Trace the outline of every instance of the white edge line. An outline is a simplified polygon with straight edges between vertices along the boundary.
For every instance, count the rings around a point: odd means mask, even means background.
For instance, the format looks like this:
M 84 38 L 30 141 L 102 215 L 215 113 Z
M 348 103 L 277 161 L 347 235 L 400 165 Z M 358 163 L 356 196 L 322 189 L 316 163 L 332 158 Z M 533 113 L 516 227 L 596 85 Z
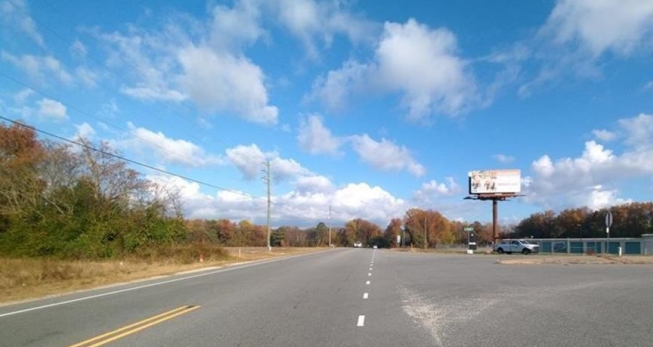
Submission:
M 359 315 L 358 319 L 357 326 L 360 327 L 364 326 L 365 316 L 363 315 Z
M 54 307 L 101 297 L 108 296 L 155 286 L 182 281 L 195 278 L 207 276 L 219 273 L 261 265 L 313 254 L 318 254 L 316 253 L 308 253 L 295 256 L 279 258 L 265 261 L 242 265 L 236 267 L 222 268 L 218 270 L 200 274 L 179 278 L 139 286 L 88 296 L 70 300 L 49 304 L 1 314 L 0 313 L 0 318 L 4 317 L 28 312 L 47 308 Z

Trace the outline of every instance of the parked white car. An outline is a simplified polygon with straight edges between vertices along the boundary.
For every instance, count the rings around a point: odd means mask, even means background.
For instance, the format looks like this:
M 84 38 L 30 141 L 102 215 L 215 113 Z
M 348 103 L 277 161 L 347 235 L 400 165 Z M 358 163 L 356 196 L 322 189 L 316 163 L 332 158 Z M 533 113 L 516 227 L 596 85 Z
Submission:
M 539 253 L 539 245 L 531 243 L 524 239 L 520 239 L 516 240 L 502 240 L 493 246 L 493 251 L 501 254 L 505 253 L 509 254 L 513 253 L 520 253 L 524 254 Z

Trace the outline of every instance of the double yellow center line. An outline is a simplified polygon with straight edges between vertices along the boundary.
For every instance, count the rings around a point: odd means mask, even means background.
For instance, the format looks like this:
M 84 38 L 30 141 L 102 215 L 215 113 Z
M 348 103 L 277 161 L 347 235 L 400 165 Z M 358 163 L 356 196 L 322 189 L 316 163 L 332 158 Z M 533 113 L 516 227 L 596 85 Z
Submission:
M 145 329 L 165 321 L 192 311 L 199 308 L 201 306 L 183 306 L 178 308 L 177 308 L 149 318 L 143 320 L 123 327 L 115 330 L 95 337 L 70 346 L 68 347 L 94 347 L 101 346 L 121 338 Z

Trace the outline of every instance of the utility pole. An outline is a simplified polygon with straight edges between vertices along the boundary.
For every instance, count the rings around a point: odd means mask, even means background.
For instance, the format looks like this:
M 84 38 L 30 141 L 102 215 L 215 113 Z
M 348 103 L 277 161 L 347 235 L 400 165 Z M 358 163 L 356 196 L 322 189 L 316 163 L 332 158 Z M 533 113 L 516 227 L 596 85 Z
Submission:
M 331 215 L 332 209 L 330 204 L 329 209 L 328 227 L 329 229 L 328 240 L 329 240 L 328 244 L 330 249 L 332 245 L 331 242 Z
M 424 221 L 424 248 L 426 251 L 427 247 L 427 226 L 426 222 L 427 220 L 425 216 Z
M 267 220 L 266 224 L 267 228 L 267 244 L 268 252 L 271 251 L 270 238 L 270 220 L 271 198 L 271 191 L 270 184 L 271 186 L 270 173 L 270 160 L 263 162 L 263 174 L 264 174 L 262 178 L 267 185 L 267 216 L 266 220 Z

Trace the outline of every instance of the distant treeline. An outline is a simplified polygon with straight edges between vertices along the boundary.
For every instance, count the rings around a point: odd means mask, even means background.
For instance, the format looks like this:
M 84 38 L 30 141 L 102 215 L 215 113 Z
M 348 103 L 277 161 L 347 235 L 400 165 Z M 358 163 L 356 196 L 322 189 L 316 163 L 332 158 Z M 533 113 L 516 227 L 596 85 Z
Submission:
M 593 211 L 587 208 L 575 208 L 561 211 L 557 214 L 552 211 L 533 214 L 516 225 L 513 230 L 518 237 L 553 238 L 606 237 L 605 217 L 608 210 L 604 209 Z M 613 216 L 613 224 L 610 230 L 610 237 L 639 237 L 643 234 L 653 233 L 653 203 L 649 202 L 629 203 L 611 207 L 610 211 Z M 510 232 L 503 235 L 510 236 Z

